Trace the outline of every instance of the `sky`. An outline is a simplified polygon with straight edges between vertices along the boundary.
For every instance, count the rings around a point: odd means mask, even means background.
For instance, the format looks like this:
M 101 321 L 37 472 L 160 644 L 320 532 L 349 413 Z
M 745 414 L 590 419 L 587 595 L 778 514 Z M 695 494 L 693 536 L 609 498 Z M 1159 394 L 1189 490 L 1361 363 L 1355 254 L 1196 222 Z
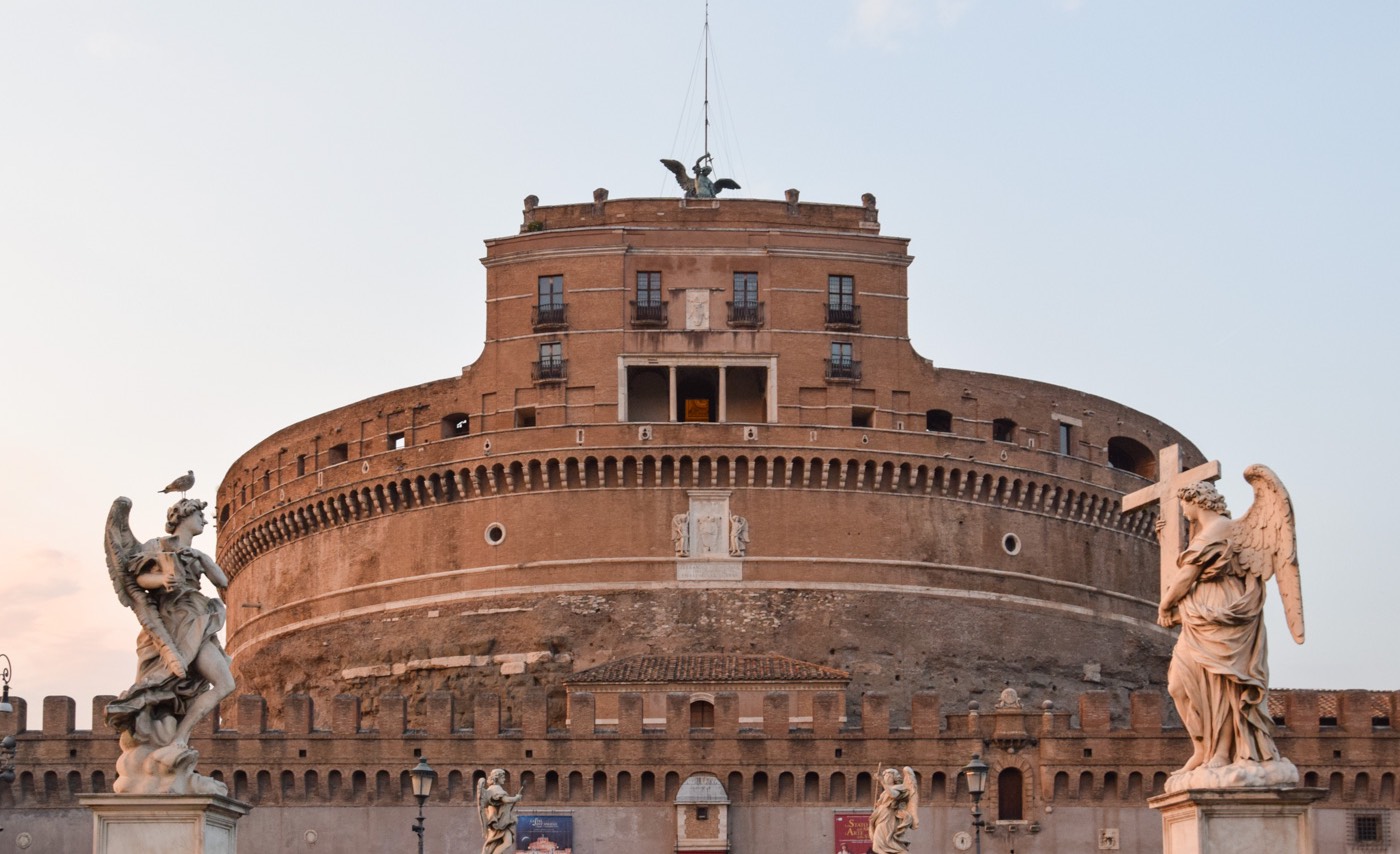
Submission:
M 703 0 L 370 3 L 321 0 L 192 4 L 160 0 L 0 0 L 0 402 L 0 649 L 13 662 L 12 691 L 30 700 L 33 726 L 43 695 L 73 695 L 85 726 L 92 696 L 123 691 L 134 669 L 135 618 L 114 601 L 100 538 L 110 501 L 129 494 L 138 537 L 161 533 L 167 481 L 193 467 L 205 500 L 238 455 L 283 425 L 384 391 L 456 374 L 480 354 L 484 332 L 484 239 L 516 232 L 525 195 L 547 205 L 587 201 L 598 186 L 615 198 L 680 194 L 658 158 L 693 160 L 701 151 Z M 1276 687 L 1400 689 L 1394 625 L 1400 580 L 1389 543 L 1388 425 L 1396 422 L 1400 344 L 1392 330 L 1400 273 L 1400 2 L 1137 2 L 1125 0 L 712 0 L 710 148 L 743 197 L 778 198 L 791 186 L 807 201 L 858 204 L 863 192 L 876 194 L 884 233 L 911 238 L 910 305 L 913 346 L 938 365 L 1032 378 L 1099 394 L 1166 420 L 1224 466 L 1222 488 L 1238 516 L 1252 500 L 1241 470 L 1262 461 L 1287 484 L 1296 507 L 1308 642 L 1292 644 L 1275 596 L 1267 614 Z M 195 544 L 214 552 L 212 530 Z

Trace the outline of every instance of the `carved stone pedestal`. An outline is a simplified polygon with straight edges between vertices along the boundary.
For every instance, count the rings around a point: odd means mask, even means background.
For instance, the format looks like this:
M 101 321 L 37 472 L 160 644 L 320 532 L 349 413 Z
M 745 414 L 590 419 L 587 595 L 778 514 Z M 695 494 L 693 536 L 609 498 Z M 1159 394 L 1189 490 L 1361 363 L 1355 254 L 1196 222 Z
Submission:
M 92 794 L 79 797 L 79 802 L 94 814 L 93 854 L 237 854 L 236 821 L 250 811 L 250 806 L 227 797 L 218 795 L 156 795 Z
M 1314 854 L 1315 846 L 1311 804 L 1325 796 L 1326 789 L 1289 787 L 1264 789 L 1193 789 L 1162 795 L 1148 800 L 1148 804 L 1163 815 L 1163 854 Z

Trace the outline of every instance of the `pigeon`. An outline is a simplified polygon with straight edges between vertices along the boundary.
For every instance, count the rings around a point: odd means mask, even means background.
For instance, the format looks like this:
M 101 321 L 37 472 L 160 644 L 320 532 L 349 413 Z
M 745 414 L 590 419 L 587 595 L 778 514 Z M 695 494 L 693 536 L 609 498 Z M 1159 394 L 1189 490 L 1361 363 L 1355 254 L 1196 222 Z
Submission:
M 159 492 L 165 493 L 180 492 L 183 496 L 195 484 L 195 479 L 192 469 L 184 475 L 177 478 Z

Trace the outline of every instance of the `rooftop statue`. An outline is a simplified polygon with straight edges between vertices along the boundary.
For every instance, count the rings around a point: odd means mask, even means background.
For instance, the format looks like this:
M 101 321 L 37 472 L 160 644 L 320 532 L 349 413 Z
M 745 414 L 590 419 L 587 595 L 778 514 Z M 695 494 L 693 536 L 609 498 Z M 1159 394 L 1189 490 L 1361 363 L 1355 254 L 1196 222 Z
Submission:
M 913 768 L 905 766 L 902 773 L 893 768 L 885 768 L 876 775 L 881 787 L 870 815 L 869 828 L 871 843 L 870 854 L 906 854 L 910 849 L 909 832 L 918 827 L 918 788 Z
M 741 189 L 740 185 L 732 179 L 724 178 L 714 181 L 708 178 L 712 171 L 713 157 L 707 153 L 697 160 L 693 168 L 694 177 L 689 176 L 682 162 L 668 159 L 661 159 L 661 163 L 667 167 L 675 176 L 678 183 L 685 191 L 685 197 L 706 199 L 716 197 L 723 189 L 736 190 Z
M 119 601 L 135 613 L 142 627 L 137 639 L 138 666 L 134 684 L 106 708 L 107 721 L 120 732 L 121 755 L 116 764 L 115 792 L 139 794 L 227 794 L 225 784 L 193 772 L 198 753 L 187 746 L 191 732 L 235 688 L 229 658 L 216 638 L 226 619 L 223 602 L 204 596 L 200 580 L 206 577 L 220 590 L 229 584 L 224 571 L 207 555 L 191 547 L 191 540 L 205 529 L 204 501 L 181 499 L 167 510 L 166 536 L 140 543 L 133 535 L 128 524 L 131 500 L 121 496 L 113 504 L 106 524 L 105 543 L 108 568 Z
M 1164 627 L 1181 626 L 1168 671 L 1168 689 L 1194 746 L 1187 763 L 1167 780 L 1167 793 L 1187 789 L 1286 786 L 1298 784 L 1298 769 L 1277 750 L 1268 708 L 1267 644 L 1263 616 L 1266 582 L 1275 577 L 1291 633 L 1297 643 L 1304 641 L 1301 589 L 1292 504 L 1285 488 L 1270 468 L 1253 464 L 1243 474 L 1253 487 L 1256 500 L 1243 518 L 1233 521 L 1224 499 L 1210 482 L 1203 480 L 1172 488 L 1157 524 L 1165 566 L 1169 557 L 1177 571 L 1164 580 L 1157 622 Z M 1170 514 L 1181 514 L 1189 528 L 1189 541 L 1183 551 L 1179 540 L 1167 535 Z M 1133 499 L 1138 493 L 1124 499 L 1124 506 L 1144 506 Z M 1167 484 L 1173 473 L 1164 469 Z

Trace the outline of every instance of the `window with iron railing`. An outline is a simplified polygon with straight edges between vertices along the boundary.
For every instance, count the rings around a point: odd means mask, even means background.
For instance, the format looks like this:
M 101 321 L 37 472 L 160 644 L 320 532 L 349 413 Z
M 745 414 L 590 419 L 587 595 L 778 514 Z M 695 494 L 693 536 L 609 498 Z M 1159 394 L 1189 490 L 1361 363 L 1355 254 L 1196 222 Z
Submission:
M 840 275 L 828 275 L 828 296 L 826 306 L 826 322 L 827 326 L 856 327 L 860 326 L 860 311 L 854 300 L 854 280 L 852 276 Z
M 664 326 L 667 322 L 667 303 L 662 300 L 661 281 L 661 273 L 657 271 L 641 271 L 637 273 L 636 290 L 636 297 L 632 304 L 632 321 L 634 326 Z
M 565 378 L 565 361 L 562 357 L 562 346 L 560 342 L 548 342 L 539 344 L 539 360 L 534 364 L 532 373 L 534 381 L 557 381 Z
M 566 311 L 563 295 L 563 275 L 550 275 L 538 277 L 538 301 L 533 311 L 532 324 L 535 328 L 560 327 L 567 324 Z
M 854 360 L 852 343 L 847 342 L 831 342 L 830 357 L 827 362 L 826 378 L 830 380 L 860 380 L 860 362 Z
M 727 303 L 728 310 L 727 321 L 731 326 L 746 327 L 756 327 L 763 324 L 762 304 L 758 300 L 758 274 L 754 272 L 735 272 L 733 276 L 733 297 L 731 302 Z

